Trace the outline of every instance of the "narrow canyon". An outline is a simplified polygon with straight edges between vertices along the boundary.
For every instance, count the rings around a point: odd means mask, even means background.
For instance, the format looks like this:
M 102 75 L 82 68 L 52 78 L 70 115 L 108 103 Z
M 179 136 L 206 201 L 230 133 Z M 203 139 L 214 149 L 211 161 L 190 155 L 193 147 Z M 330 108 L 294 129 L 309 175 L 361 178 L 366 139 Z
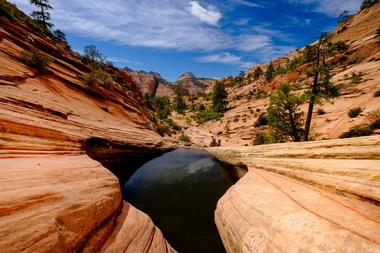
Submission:
M 351 45 L 363 53 L 374 52 L 370 60 L 350 67 L 366 72 L 365 82 L 348 88 L 344 97 L 337 100 L 338 107 L 328 106 L 328 111 L 337 108 L 331 115 L 317 115 L 316 140 L 308 142 L 252 145 L 253 137 L 265 128 L 253 129 L 253 123 L 232 122 L 236 114 L 248 112 L 248 107 L 264 109 L 269 101 L 264 99 L 246 102 L 231 98 L 265 83 L 258 81 L 239 88 L 229 87 L 230 104 L 234 105 L 221 119 L 198 125 L 189 123 L 179 113 L 172 116 L 192 141 L 178 140 L 179 132 L 166 135 L 160 133 L 160 119 L 152 118 L 152 110 L 144 100 L 144 94 L 151 96 L 174 96 L 174 88 L 158 74 L 138 72 L 106 65 L 102 71 L 112 78 L 108 80 L 88 82 L 93 70 L 90 65 L 82 61 L 79 54 L 69 49 L 63 49 L 50 38 L 31 24 L 30 18 L 17 9 L 13 11 L 14 20 L 1 12 L 0 23 L 0 252 L 8 253 L 31 252 L 58 252 L 167 253 L 182 252 L 174 246 L 154 219 L 127 201 L 125 195 L 135 180 L 141 180 L 134 173 L 145 164 L 156 158 L 186 151 L 183 164 L 175 164 L 187 169 L 187 176 L 203 171 L 187 187 L 195 200 L 184 198 L 180 201 L 193 203 L 207 195 L 207 184 L 218 190 L 210 203 L 189 206 L 181 203 L 190 216 L 189 208 L 201 209 L 206 207 L 220 244 L 211 246 L 208 250 L 221 249 L 229 253 L 272 252 L 315 252 L 380 253 L 380 137 L 378 128 L 369 136 L 335 139 L 356 124 L 366 122 L 365 117 L 341 119 L 354 102 L 363 104 L 369 113 L 379 108 L 380 98 L 372 96 L 375 89 L 380 88 L 380 46 L 373 41 L 371 36 L 380 20 L 380 2 L 355 16 L 352 26 L 358 30 L 365 20 L 375 25 L 361 30 L 362 34 L 352 34 L 350 29 L 337 35 L 357 41 Z M 190 73 L 185 73 L 176 81 L 186 92 L 185 96 L 201 96 L 208 92 L 214 81 L 210 79 L 198 79 Z M 26 63 L 23 57 L 26 51 L 38 50 L 50 58 L 48 67 L 42 72 Z M 186 235 L 204 232 L 185 228 L 170 235 L 195 253 L 216 253 L 186 245 Z M 160 174 L 159 180 L 165 180 L 170 176 L 173 183 L 181 178 L 172 160 L 161 164 L 167 174 Z M 150 171 L 135 189 L 147 194 L 164 189 L 159 187 L 143 189 L 154 173 Z M 278 76 L 265 88 L 268 92 L 277 88 L 278 84 L 289 77 Z M 205 160 L 197 167 L 192 169 L 190 155 Z M 349 68 L 333 74 L 336 80 L 343 78 Z M 221 139 L 221 146 L 210 147 L 211 138 Z M 209 170 L 220 165 L 226 175 Z M 7 1 L 0 0 L 1 8 L 13 8 Z M 198 224 L 196 215 L 188 222 Z M 233 129 L 223 130 L 228 121 Z M 175 205 L 169 201 L 161 199 L 170 207 Z M 203 179 L 203 185 L 196 184 Z

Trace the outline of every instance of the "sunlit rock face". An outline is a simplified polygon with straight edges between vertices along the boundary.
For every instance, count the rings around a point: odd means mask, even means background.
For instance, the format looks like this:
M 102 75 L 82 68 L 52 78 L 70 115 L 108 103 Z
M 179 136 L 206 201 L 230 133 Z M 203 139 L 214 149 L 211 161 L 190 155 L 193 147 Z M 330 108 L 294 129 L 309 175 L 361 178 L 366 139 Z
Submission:
M 214 213 L 218 199 L 223 195 L 230 186 L 232 182 L 227 173 L 214 158 L 204 151 L 192 150 L 176 150 L 153 160 L 143 166 L 133 175 L 124 188 L 124 192 L 125 198 L 138 208 L 148 214 L 163 232 L 165 237 L 175 249 L 181 252 L 190 253 L 197 252 L 202 253 L 225 252 L 214 223 Z
M 244 164 L 248 167 L 248 173 L 233 186 L 227 192 L 220 200 L 215 215 L 215 221 L 228 253 L 254 252 L 380 252 L 380 136 L 374 136 L 347 140 L 337 140 L 303 143 L 293 143 L 246 147 L 208 148 L 209 152 L 222 161 L 237 166 Z

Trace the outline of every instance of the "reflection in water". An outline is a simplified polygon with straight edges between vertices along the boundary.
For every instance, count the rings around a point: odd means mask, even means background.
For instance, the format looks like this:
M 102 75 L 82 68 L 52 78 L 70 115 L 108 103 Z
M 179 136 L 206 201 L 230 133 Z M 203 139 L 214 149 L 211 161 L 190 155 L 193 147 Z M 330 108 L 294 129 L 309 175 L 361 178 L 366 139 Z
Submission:
M 142 166 L 131 178 L 124 187 L 125 199 L 141 210 L 148 214 L 162 231 L 165 237 L 174 248 L 180 252 L 187 253 L 214 253 L 225 252 L 214 222 L 214 213 L 217 201 L 233 183 L 228 175 L 218 162 L 205 151 L 193 150 L 176 150 L 153 160 Z

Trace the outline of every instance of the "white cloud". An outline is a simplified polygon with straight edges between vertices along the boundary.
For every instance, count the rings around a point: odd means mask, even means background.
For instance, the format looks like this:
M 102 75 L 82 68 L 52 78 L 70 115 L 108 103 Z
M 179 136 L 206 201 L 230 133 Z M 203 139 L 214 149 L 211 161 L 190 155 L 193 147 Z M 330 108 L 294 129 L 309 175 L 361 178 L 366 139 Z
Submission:
M 197 17 L 189 12 L 189 0 L 141 0 L 137 1 L 133 0 L 92 0 L 90 4 L 88 1 L 67 0 L 63 1 L 55 0 L 51 0 L 51 5 L 55 8 L 52 12 L 53 21 L 56 26 L 65 32 L 69 32 L 84 37 L 107 41 L 113 41 L 123 45 L 141 46 L 182 50 L 195 50 L 210 51 L 220 49 L 224 49 L 230 46 L 231 35 L 225 33 L 217 27 L 210 26 L 207 24 L 217 24 L 217 21 L 221 18 L 221 14 L 210 7 L 204 9 L 209 16 L 201 16 L 201 12 Z M 33 9 L 26 0 L 12 0 L 22 9 L 28 13 Z M 200 16 L 205 20 L 200 20 Z
M 190 9 L 190 13 L 194 16 L 198 18 L 202 21 L 207 23 L 208 24 L 213 25 L 217 25 L 219 21 L 222 17 L 222 14 L 216 10 L 215 11 L 215 7 L 211 6 L 210 5 L 207 9 L 203 7 L 196 1 L 191 1 L 193 2 L 190 2 L 191 7 Z
M 336 17 L 344 11 L 346 10 L 352 13 L 358 11 L 362 2 L 362 0 L 285 0 L 288 2 L 298 4 L 314 4 L 316 8 L 312 9 L 313 11 L 325 14 L 329 16 Z
M 235 2 L 237 2 L 239 4 L 254 8 L 260 7 L 262 6 L 258 4 L 250 1 L 248 0 L 235 0 Z
M 256 50 L 271 45 L 271 39 L 269 36 L 265 35 L 243 35 L 239 37 L 239 41 L 237 47 L 239 49 L 242 51 L 247 51 L 247 52 Z
M 243 61 L 241 56 L 231 55 L 233 54 L 227 53 L 219 53 L 221 54 L 217 54 L 209 55 L 197 58 L 197 60 L 200 62 L 213 63 L 220 63 L 224 64 L 235 65 L 240 67 L 247 68 L 251 67 L 254 63 L 253 62 L 249 62 Z
M 108 60 L 115 63 L 127 64 L 142 65 L 144 64 L 142 62 L 138 62 L 125 59 L 117 57 L 110 57 L 106 59 Z
M 221 13 L 211 6 L 203 7 L 196 1 L 186 0 L 92 0 L 90 5 L 88 1 L 68 0 L 63 1 L 57 0 L 50 0 L 51 4 L 54 8 L 52 12 L 53 23 L 60 29 L 65 32 L 86 38 L 113 42 L 121 45 L 140 46 L 163 49 L 171 49 L 185 51 L 195 51 L 208 52 L 207 56 L 197 59 L 204 62 L 217 62 L 242 67 L 246 67 L 254 63 L 243 61 L 238 52 L 249 53 L 254 52 L 256 59 L 263 61 L 280 52 L 286 51 L 283 46 L 275 46 L 272 38 L 280 37 L 280 34 L 269 29 L 261 29 L 255 28 L 250 32 L 255 34 L 234 35 L 230 30 L 224 30 L 217 25 L 222 17 Z M 29 14 L 33 8 L 29 3 L 29 0 L 11 0 Z M 235 55 L 230 53 L 214 54 L 209 52 L 218 52 L 231 49 L 236 50 Z M 252 2 L 236 0 L 243 4 Z M 264 56 L 263 52 L 267 52 Z

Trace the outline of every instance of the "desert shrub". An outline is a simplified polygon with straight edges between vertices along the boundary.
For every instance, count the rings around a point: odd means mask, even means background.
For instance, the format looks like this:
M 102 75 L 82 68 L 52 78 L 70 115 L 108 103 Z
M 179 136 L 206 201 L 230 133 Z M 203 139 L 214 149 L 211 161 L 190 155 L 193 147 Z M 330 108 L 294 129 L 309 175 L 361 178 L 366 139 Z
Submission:
M 346 42 L 342 41 L 339 41 L 333 44 L 333 49 L 338 52 L 340 53 L 344 53 L 348 51 L 349 49 L 349 47 Z
M 361 107 L 357 107 L 355 108 L 351 108 L 348 112 L 348 116 L 351 118 L 355 118 L 359 116 L 361 112 L 362 114 L 363 110 Z
M 372 128 L 376 129 L 380 129 L 380 108 L 370 113 L 369 114 L 367 117 L 370 122 Z
M 191 140 L 189 136 L 188 136 L 183 132 L 181 132 L 181 136 L 180 134 L 179 139 L 180 141 L 189 143 Z
M 352 74 L 351 78 L 350 76 L 351 84 L 358 84 L 362 82 L 363 80 L 362 76 L 364 75 L 362 73 L 356 74 L 357 73 L 352 73 Z
M 380 89 L 376 91 L 375 90 L 374 96 L 376 97 L 380 97 Z
M 255 137 L 253 141 L 253 144 L 256 145 L 261 145 L 265 144 L 265 134 L 263 133 L 258 133 Z
M 91 86 L 97 82 L 104 87 L 110 87 L 112 83 L 113 80 L 111 75 L 105 71 L 98 69 L 100 70 L 94 70 L 89 73 L 86 73 L 83 78 L 83 82 L 88 85 Z
M 97 76 L 102 86 L 106 87 L 110 87 L 112 83 L 113 80 L 110 74 L 105 71 L 101 70 L 97 70 L 96 72 L 96 76 Z
M 21 55 L 20 58 L 25 64 L 33 68 L 39 73 L 44 73 L 46 70 L 48 66 L 51 61 L 51 58 L 37 49 L 32 47 L 31 51 L 24 50 Z
M 241 116 L 239 115 L 235 115 L 233 121 L 235 122 L 239 122 Z
M 320 108 L 317 110 L 317 114 L 320 115 L 325 115 L 326 113 L 326 111 L 324 109 Z
M 163 121 L 166 123 L 175 130 L 181 130 L 181 127 L 175 122 L 170 118 L 168 118 Z
M 254 125 L 256 127 L 264 126 L 268 124 L 268 119 L 266 114 L 260 114 L 257 120 Z
M 86 85 L 91 86 L 96 83 L 97 79 L 95 75 L 95 72 L 91 72 L 89 73 L 85 73 L 83 77 L 83 81 Z
M 209 109 L 203 112 L 199 112 L 196 116 L 196 119 L 199 124 L 202 124 L 208 122 L 208 121 L 217 120 L 221 119 L 223 117 L 223 113 L 217 112 L 212 109 Z
M 214 136 L 212 136 L 212 139 L 209 145 L 211 147 L 217 147 L 221 146 L 221 141 L 220 139 L 216 140 Z
M 224 129 L 226 132 L 227 134 L 230 130 L 230 127 L 229 122 L 227 122 L 224 127 Z
M 167 134 L 169 135 L 170 134 L 170 130 L 169 130 L 168 126 L 164 125 L 158 125 L 155 127 L 155 131 L 161 136 L 165 136 Z
M 370 126 L 355 126 L 348 131 L 344 133 L 339 137 L 342 138 L 351 138 L 355 137 L 368 136 L 372 134 L 373 132 L 373 128 Z
M 266 132 L 262 133 L 258 133 L 255 137 L 253 141 L 254 146 L 255 145 L 259 145 L 277 143 L 282 143 L 286 141 L 286 139 L 275 130 L 271 128 L 269 128 Z
M 255 99 L 264 99 L 268 97 L 269 96 L 265 91 L 261 90 L 260 90 L 256 92 L 254 96 Z

